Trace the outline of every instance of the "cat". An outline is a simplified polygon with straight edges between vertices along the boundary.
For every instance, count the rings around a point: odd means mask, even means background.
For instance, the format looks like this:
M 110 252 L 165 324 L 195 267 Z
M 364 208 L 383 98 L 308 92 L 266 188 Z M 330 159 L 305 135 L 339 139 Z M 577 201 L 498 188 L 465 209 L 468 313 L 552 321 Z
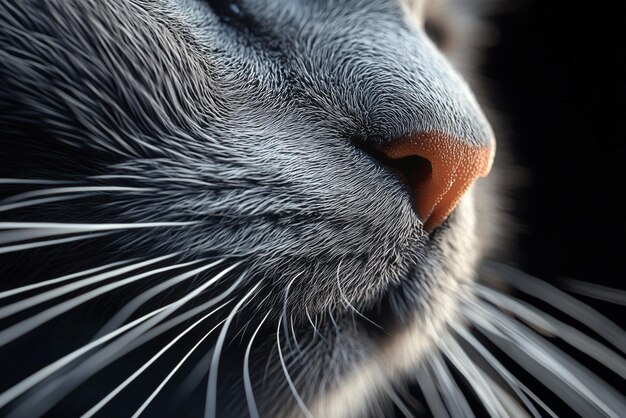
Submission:
M 617 325 L 556 288 L 490 259 L 504 245 L 499 235 L 507 235 L 500 197 L 505 161 L 499 156 L 492 171 L 497 138 L 473 91 L 482 46 L 490 37 L 481 16 L 490 8 L 487 0 L 6 0 L 0 4 L 0 49 L 1 233 L 0 348 L 2 355 L 0 411 L 9 417 L 63 416 L 348 417 L 375 416 L 540 416 L 552 414 L 550 398 L 526 385 L 494 349 L 500 349 L 576 412 L 585 416 L 620 416 L 626 408 L 623 395 L 545 337 L 558 337 L 624 379 L 624 333 Z M 546 303 L 604 338 L 604 344 L 519 298 L 521 292 Z

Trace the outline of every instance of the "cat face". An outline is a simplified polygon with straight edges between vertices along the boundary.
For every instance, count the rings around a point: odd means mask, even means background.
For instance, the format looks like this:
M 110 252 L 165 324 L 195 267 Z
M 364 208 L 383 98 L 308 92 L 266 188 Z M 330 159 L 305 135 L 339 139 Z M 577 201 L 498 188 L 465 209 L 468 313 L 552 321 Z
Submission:
M 3 57 L 0 127 L 5 145 L 3 178 L 44 179 L 43 183 L 17 185 L 5 205 L 18 203 L 19 212 L 6 205 L 4 218 L 27 235 L 6 235 L 5 243 L 44 238 L 69 240 L 74 256 L 63 264 L 68 275 L 88 260 L 115 262 L 133 259 L 182 266 L 193 272 L 193 286 L 175 296 L 183 298 L 201 289 L 190 303 L 199 307 L 206 294 L 232 304 L 205 322 L 214 326 L 242 311 L 238 325 L 247 324 L 244 334 L 259 326 L 249 384 L 262 415 L 289 415 L 300 406 L 322 416 L 357 414 L 390 383 L 414 369 L 444 326 L 455 314 L 457 294 L 473 281 L 475 266 L 482 253 L 481 225 L 491 221 L 478 207 L 476 178 L 488 173 L 495 147 L 492 131 L 468 86 L 444 55 L 445 50 L 458 59 L 467 53 L 461 40 L 446 32 L 447 5 L 440 2 L 376 0 L 314 1 L 283 0 L 263 1 L 26 1 L 0 5 Z M 238 411 L 247 392 L 229 390 L 244 379 L 238 372 L 245 345 L 217 358 L 220 369 L 216 410 Z M 456 190 L 454 184 L 475 164 L 483 167 Z M 292 362 L 297 340 L 306 347 L 305 362 Z M 283 359 L 262 373 L 276 344 Z M 424 196 L 420 187 L 440 180 L 446 184 Z M 464 159 L 458 156 L 469 149 L 488 150 Z M 414 169 L 419 166 L 428 171 L 414 180 Z M 167 283 L 174 274 L 165 275 L 151 285 Z M 223 332 L 227 342 L 238 332 Z M 432 199 L 425 216 L 422 203 Z M 427 219 L 441 211 L 433 225 Z M 278 385 L 266 387 L 267 376 Z

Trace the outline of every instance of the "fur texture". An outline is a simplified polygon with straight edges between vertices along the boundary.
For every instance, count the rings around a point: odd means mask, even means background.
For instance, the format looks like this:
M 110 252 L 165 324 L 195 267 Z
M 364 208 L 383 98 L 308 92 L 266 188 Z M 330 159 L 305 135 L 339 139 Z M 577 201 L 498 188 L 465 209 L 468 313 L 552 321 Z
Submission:
M 2 252 L 13 278 L 7 282 L 22 286 L 104 265 L 111 276 L 88 275 L 66 292 L 43 297 L 59 302 L 50 308 L 35 298 L 27 303 L 5 299 L 1 316 L 6 321 L 0 343 L 19 348 L 33 339 L 26 316 L 10 317 L 26 308 L 52 309 L 83 295 L 99 297 L 97 285 L 113 286 L 100 306 L 114 313 L 89 322 L 82 332 L 105 326 L 92 342 L 145 315 L 155 315 L 101 348 L 67 364 L 22 390 L 14 391 L 17 380 L 7 379 L 0 401 L 14 416 L 62 413 L 134 412 L 151 392 L 115 405 L 120 380 L 91 376 L 107 365 L 128 375 L 169 344 L 199 333 L 186 349 L 204 341 L 194 352 L 201 367 L 188 375 L 208 376 L 207 401 L 184 403 L 182 414 L 289 416 L 381 416 L 397 399 L 394 390 L 412 380 L 426 362 L 443 367 L 436 354 L 443 343 L 450 358 L 458 355 L 448 329 L 468 322 L 459 311 L 474 312 L 474 284 L 479 263 L 495 229 L 494 194 L 488 181 L 477 183 L 442 227 L 427 235 L 402 181 L 354 144 L 378 144 L 418 132 L 441 132 L 472 145 L 492 145 L 493 132 L 458 68 L 470 76 L 480 39 L 476 2 L 346 0 L 327 1 L 73 0 L 8 0 L 0 4 L 0 127 L 6 200 L 2 201 Z M 125 359 L 124 355 L 167 320 L 174 324 L 138 351 L 148 357 Z M 174 398 L 172 389 L 144 406 L 153 417 L 165 413 Z M 438 23 L 447 36 L 441 52 L 423 30 L 425 22 Z M 56 351 L 66 354 L 91 340 L 80 335 L 75 344 L 64 342 Z M 31 363 L 14 374 L 26 378 L 51 361 Z M 113 262 L 128 265 L 151 263 L 117 274 Z M 83 380 L 97 389 L 70 395 Z M 52 265 L 49 275 L 40 267 L 26 267 L 38 259 Z M 521 410 L 507 405 L 488 411 L 496 414 Z M 148 375 L 147 386 L 157 386 L 164 376 Z M 620 406 L 620 398 L 611 392 L 610 408 Z M 196 390 L 191 377 L 178 385 Z

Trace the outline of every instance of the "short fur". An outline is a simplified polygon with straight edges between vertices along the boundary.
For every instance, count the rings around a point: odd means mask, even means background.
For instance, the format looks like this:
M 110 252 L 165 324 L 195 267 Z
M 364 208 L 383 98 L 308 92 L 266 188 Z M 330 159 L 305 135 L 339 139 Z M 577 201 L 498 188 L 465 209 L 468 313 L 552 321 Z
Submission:
M 427 235 L 402 181 L 360 148 L 420 132 L 442 132 L 471 145 L 492 145 L 494 133 L 458 69 L 471 76 L 481 39 L 478 2 L 346 0 L 342 1 L 244 0 L 231 3 L 196 0 L 8 0 L 0 4 L 0 131 L 3 144 L 1 176 L 8 186 L 4 204 L 2 242 L 10 246 L 89 233 L 83 240 L 41 249 L 31 258 L 18 248 L 3 256 L 24 277 L 11 279 L 21 285 L 42 280 L 42 269 L 23 267 L 35 259 L 56 260 L 51 271 L 67 274 L 123 260 L 148 260 L 174 253 L 163 265 L 192 262 L 195 268 L 220 259 L 222 263 L 198 274 L 183 288 L 172 288 L 150 301 L 151 310 L 189 294 L 227 267 L 234 268 L 184 308 L 189 309 L 228 291 L 228 306 L 200 325 L 203 333 L 227 320 L 200 350 L 207 354 L 214 343 L 209 380 L 216 379 L 215 394 L 209 382 L 206 406 L 185 404 L 183 414 L 242 416 L 252 411 L 241 362 L 250 341 L 250 387 L 261 416 L 378 416 L 389 408 L 394 389 L 414 380 L 414 375 L 447 338 L 450 324 L 465 323 L 460 312 L 476 279 L 479 262 L 493 243 L 495 196 L 488 181 L 479 181 L 440 229 Z M 75 402 L 36 388 L 52 388 L 47 380 L 7 404 L 14 414 L 69 411 L 82 413 L 115 387 L 91 392 Z M 167 272 L 103 303 L 111 311 L 174 276 Z M 7 223 L 124 224 L 109 231 L 69 225 L 61 232 L 38 225 L 23 229 Z M 444 26 L 447 36 L 441 52 L 423 30 L 427 20 Z M 146 360 L 111 363 L 128 375 Z M 52 376 L 72 391 L 70 367 Z M 15 179 L 52 181 L 56 185 L 11 183 Z M 127 407 L 131 414 L 142 402 Z M 146 383 L 155 387 L 162 377 Z M 31 199 L 60 199 L 30 203 Z M 242 300 L 241 312 L 232 309 Z M 25 376 L 40 368 L 36 363 Z

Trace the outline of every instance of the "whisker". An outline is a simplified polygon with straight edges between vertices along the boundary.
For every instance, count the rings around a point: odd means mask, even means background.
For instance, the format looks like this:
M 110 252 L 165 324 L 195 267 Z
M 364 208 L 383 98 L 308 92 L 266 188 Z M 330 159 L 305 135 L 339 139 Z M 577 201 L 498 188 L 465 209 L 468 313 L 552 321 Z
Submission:
M 293 323 L 293 316 L 291 313 L 289 316 L 290 327 L 291 333 L 297 353 L 301 356 L 302 356 L 302 351 L 298 340 L 296 334 L 295 329 Z
M 467 309 L 465 313 L 481 332 L 512 358 L 538 379 L 577 412 L 584 416 L 593 416 L 599 411 L 608 416 L 619 417 L 618 411 L 626 410 L 626 403 L 611 387 L 601 380 L 575 360 L 529 328 L 500 313 L 490 306 L 484 303 L 478 305 L 479 299 L 472 309 Z
M 56 202 L 73 200 L 85 197 L 85 194 L 77 194 L 73 195 L 70 195 L 55 197 L 42 198 L 30 200 L 22 201 L 15 203 L 0 205 L 0 212 L 4 212 L 22 208 L 27 207 L 43 204 L 53 203 Z
M 133 329 L 116 341 L 94 354 L 80 365 L 70 372 L 63 375 L 56 381 L 51 382 L 28 399 L 24 400 L 20 408 L 16 408 L 11 415 L 17 418 L 26 415 L 33 417 L 42 415 L 57 402 L 75 387 L 102 368 L 129 352 L 198 314 L 204 312 L 230 295 L 239 286 L 245 275 L 241 275 L 227 290 L 219 295 L 184 313 L 179 315 L 147 332 L 151 328 L 162 321 L 186 303 L 193 299 L 240 264 L 240 261 L 218 273 L 201 286 L 182 298 L 168 305 L 156 315 Z M 190 277 L 195 276 L 200 268 L 180 275 Z M 230 300 L 221 305 L 216 309 L 221 309 L 232 301 Z
M 622 357 L 607 347 L 573 327 L 559 320 L 529 304 L 523 303 L 515 298 L 481 286 L 477 286 L 476 291 L 482 295 L 491 302 L 498 306 L 511 311 L 521 320 L 541 329 L 547 329 L 550 334 L 560 338 L 578 350 L 583 352 L 613 371 L 626 380 L 626 366 Z M 618 347 L 618 349 L 622 349 L 626 347 Z
M 57 229 L 40 228 L 42 229 L 31 229 L 11 230 L 3 232 L 0 232 L 0 244 L 12 243 L 29 240 L 59 235 L 66 235 L 78 233 L 86 231 L 78 229 L 67 229 L 61 232 Z
M 494 393 L 505 410 L 508 417 L 530 418 L 530 416 L 524 408 L 513 396 L 500 385 L 489 375 L 481 369 L 479 369 L 483 379 L 492 387 Z
M 433 416 L 433 417 L 440 418 L 451 417 L 447 410 L 435 383 L 435 377 L 425 364 L 419 369 L 417 377 L 417 382 L 425 399 L 429 409 Z
M 396 395 L 402 400 L 404 404 L 408 406 L 408 409 L 419 417 L 425 414 L 424 405 L 419 401 L 408 391 L 408 387 L 404 386 L 399 386 L 395 388 Z
M 67 275 L 33 284 L 20 287 L 0 292 L 0 299 L 9 297 L 43 287 L 59 283 L 76 278 L 114 267 L 129 261 L 134 261 L 137 259 L 130 259 L 132 260 L 121 261 L 112 263 L 102 266 Z
M 384 328 L 364 315 L 352 305 L 348 299 L 345 295 L 341 287 L 340 280 L 340 274 L 341 262 L 340 262 L 337 269 L 336 278 L 338 289 L 343 300 L 352 311 L 379 329 L 384 331 Z
M 125 305 L 105 324 L 97 334 L 95 338 L 116 328 L 122 324 L 138 309 L 149 300 L 160 293 L 188 279 L 188 278 L 180 276 L 176 276 L 161 283 L 143 292 Z M 222 263 L 225 259 L 221 259 L 210 264 L 208 268 L 214 267 Z M 196 263 L 202 260 L 199 260 L 191 263 Z
M 486 409 L 490 416 L 497 417 L 508 416 L 507 412 L 497 395 L 493 392 L 494 386 L 490 385 L 488 381 L 469 356 L 465 352 L 455 339 L 448 335 L 441 339 L 440 349 L 453 364 L 458 371 L 461 372 L 470 383 L 473 390 L 479 398 Z
M 569 279 L 564 282 L 566 288 L 572 292 L 599 300 L 623 306 L 626 306 L 626 290 L 612 288 L 590 283 L 580 281 L 572 279 Z
M 217 382 L 219 362 L 222 348 L 230 325 L 235 316 L 251 295 L 257 290 L 261 283 L 260 280 L 236 305 L 227 317 L 223 327 L 216 342 L 208 378 L 206 402 L 205 409 L 205 417 L 212 418 L 216 416 L 217 396 Z
M 197 222 L 163 222 L 141 223 L 99 224 L 52 223 L 26 222 L 0 222 L 0 230 L 12 230 L 9 232 L 0 233 L 0 244 L 38 238 L 87 232 L 110 231 L 151 228 L 187 226 L 195 224 Z M 105 233 L 93 233 L 95 234 L 84 235 L 40 242 L 36 242 L 3 247 L 0 247 L 0 254 L 25 250 L 59 244 L 106 235 Z
M 177 342 L 197 326 L 220 309 L 215 309 L 199 319 L 175 337 L 137 370 L 121 383 L 99 402 L 80 417 L 85 418 L 90 418 L 107 404 L 111 400 L 147 369 L 151 365 L 157 360 Z M 141 406 L 133 416 L 138 416 L 153 398 L 152 394 L 148 399 L 146 403 Z M 205 337 L 205 338 L 222 323 L 220 321 Z M 156 395 L 162 386 L 160 385 L 153 394 Z M 168 381 L 170 376 L 164 380 L 163 386 Z
M 119 229 L 135 229 L 178 226 L 186 226 L 196 224 L 197 222 L 186 221 L 188 222 L 159 222 L 137 223 L 114 223 L 108 224 L 104 223 L 100 224 L 74 223 L 29 222 L 0 222 L 0 230 L 15 229 L 47 229 L 61 233 L 66 230 L 85 232 L 100 231 L 107 231 Z
M 396 407 L 400 410 L 404 417 L 409 418 L 415 418 L 415 416 L 405 404 L 400 397 L 393 388 L 387 385 L 383 385 L 383 389 L 387 395 L 391 400 Z
M 212 183 L 200 180 L 193 178 L 179 177 L 159 177 L 151 176 L 148 178 L 144 176 L 132 175 L 99 175 L 91 177 L 93 179 L 100 179 L 109 180 L 113 179 L 118 180 L 120 179 L 129 180 L 127 179 L 144 181 L 148 180 L 156 184 L 160 184 L 164 182 L 182 183 L 186 183 L 199 186 L 215 187 L 218 186 L 216 183 Z
M 188 358 L 201 344 L 204 341 L 220 326 L 224 323 L 225 320 L 222 320 L 216 325 L 195 344 L 186 354 L 172 370 L 160 384 L 144 402 L 133 415 L 132 418 L 136 418 L 139 417 L 151 402 L 158 394 L 176 372 L 184 363 Z
M 524 394 L 527 394 L 544 409 L 547 413 L 556 418 L 555 413 L 529 389 L 509 372 L 487 349 L 483 344 L 482 344 L 461 325 L 452 324 L 454 330 L 482 356 L 507 383 L 534 417 L 541 417 L 541 415 L 527 398 Z
M 42 303 L 90 285 L 145 267 L 176 256 L 178 253 L 171 254 L 116 269 L 68 284 L 30 297 L 0 308 L 0 320 Z M 182 267 L 185 265 L 179 265 Z
M 130 192 L 153 192 L 159 190 L 155 188 L 142 188 L 118 186 L 78 186 L 74 187 L 62 187 L 31 191 L 18 194 L 3 199 L 0 203 L 11 203 L 35 197 L 58 194 L 81 192 L 85 193 L 92 192 L 121 192 L 125 191 Z
M 0 347 L 1 347 L 49 321 L 54 318 L 90 300 L 126 285 L 157 274 L 186 266 L 186 263 L 163 267 L 135 275 L 125 279 L 118 280 L 114 282 L 100 287 L 68 300 L 43 311 L 0 332 Z M 198 272 L 203 271 L 201 267 Z
M 243 372 L 243 376 L 244 386 L 248 408 L 249 413 L 251 418 L 259 418 L 259 415 L 253 392 L 249 370 L 249 363 L 250 353 L 255 339 L 257 334 L 268 317 L 270 313 L 269 311 L 261 321 L 252 335 L 247 346 L 244 357 Z
M 425 359 L 429 364 L 432 371 L 432 376 L 434 376 L 440 393 L 447 408 L 450 412 L 451 416 L 456 417 L 462 417 L 473 418 L 474 414 L 468 403 L 466 398 L 462 391 L 457 384 L 448 367 L 438 352 L 434 352 Z
M 0 247 L 0 254 L 4 254 L 8 253 L 21 251 L 67 243 L 96 238 L 109 235 L 113 232 L 101 232 L 99 233 L 94 233 L 64 238 L 31 243 L 14 245 L 10 246 Z
M 280 326 L 283 318 L 281 315 L 279 318 L 276 334 L 277 342 L 277 348 L 282 369 L 288 384 L 291 392 L 304 415 L 308 418 L 313 418 L 313 416 L 306 406 L 304 402 L 301 398 L 291 378 L 286 366 L 280 342 Z
M 188 374 L 186 378 L 180 383 L 174 396 L 179 399 L 184 399 L 190 396 L 196 388 L 200 386 L 205 376 L 207 376 L 210 368 L 210 364 L 214 349 L 212 348 L 207 350 L 203 356 Z
M 272 361 L 274 356 L 274 352 L 275 352 L 274 348 L 276 345 L 275 342 L 269 351 L 264 369 L 264 373 L 262 383 L 263 381 L 263 385 L 267 385 L 267 379 L 269 375 L 270 371 L 270 366 L 272 365 Z
M 64 184 L 75 183 L 75 181 L 63 181 L 57 180 L 35 179 L 28 179 L 6 178 L 0 178 L 0 184 L 14 185 L 25 184 Z
M 0 395 L 0 408 L 25 392 L 73 361 L 89 351 L 103 344 L 137 325 L 138 325 L 164 310 L 171 305 L 167 305 L 151 312 L 93 341 L 70 353 L 41 369 L 37 372 L 18 383 Z
M 298 277 L 302 275 L 302 271 L 293 277 L 287 285 L 285 291 L 283 302 L 282 314 L 285 318 L 285 322 L 283 324 L 287 342 L 290 350 L 292 350 L 291 343 L 289 339 L 288 325 L 286 319 L 288 303 L 288 298 L 291 286 Z
M 337 336 L 339 336 L 341 335 L 341 331 L 339 326 L 336 321 L 329 307 L 328 314 L 328 315 L 334 330 Z
M 239 328 L 235 334 L 233 334 L 232 338 L 233 342 L 235 340 L 240 336 L 241 336 L 241 342 L 243 342 L 243 336 L 245 333 L 247 329 L 253 321 L 254 321 L 255 317 L 251 318 L 250 318 L 243 323 Z M 256 305 L 259 306 L 263 306 L 263 305 L 267 300 L 271 298 L 271 294 L 268 293 L 267 295 L 263 297 L 264 298 L 259 301 L 258 301 Z
M 328 343 L 328 342 L 318 329 L 316 325 L 312 319 L 311 318 L 307 308 L 305 308 L 305 313 L 314 331 L 314 337 L 315 335 L 319 336 L 320 339 L 326 343 Z M 317 321 L 317 315 L 316 317 L 316 323 Z
M 568 315 L 586 326 L 619 349 L 623 352 L 626 348 L 626 337 L 622 328 L 606 317 L 582 302 L 551 285 L 541 280 L 508 266 L 494 262 L 486 262 L 484 271 L 491 280 L 504 281 L 512 286 L 529 295 L 544 301 L 553 307 Z

